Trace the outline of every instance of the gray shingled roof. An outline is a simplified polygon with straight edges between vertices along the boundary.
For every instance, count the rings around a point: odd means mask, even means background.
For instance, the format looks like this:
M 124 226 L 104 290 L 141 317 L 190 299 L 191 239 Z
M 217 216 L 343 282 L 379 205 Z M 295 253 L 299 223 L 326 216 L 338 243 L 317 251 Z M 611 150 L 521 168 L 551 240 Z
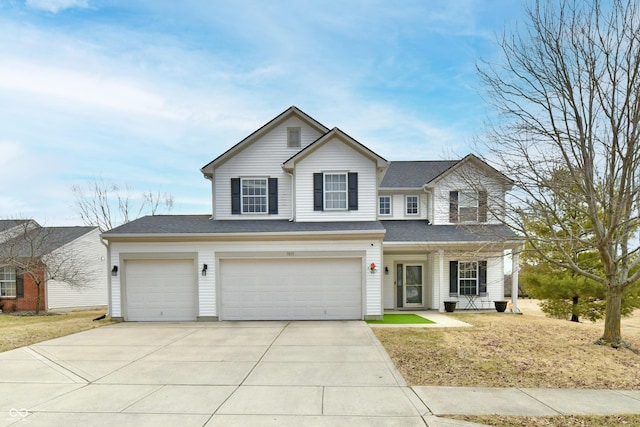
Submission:
M 156 216 L 146 216 L 103 233 L 104 238 L 108 238 L 115 235 L 140 234 L 222 234 L 245 233 L 329 232 L 367 231 L 384 232 L 382 224 L 378 221 L 322 222 L 292 222 L 285 220 L 211 220 L 209 215 L 158 215 Z
M 70 227 L 38 227 L 28 231 L 26 235 L 21 233 L 16 237 L 8 241 L 0 243 L 0 257 L 38 257 L 51 252 L 59 248 L 96 229 L 98 227 L 82 226 Z
M 497 224 L 463 225 L 428 225 L 426 221 L 422 220 L 388 220 L 382 222 L 387 232 L 384 238 L 384 242 L 443 242 L 447 243 L 458 242 L 493 242 L 512 241 L 519 240 L 517 236 L 508 226 Z
M 391 161 L 383 179 L 380 185 L 380 189 L 403 188 L 421 188 L 434 179 L 459 162 L 459 160 L 453 161 Z
M 12 220 L 0 220 L 0 232 L 1 232 L 5 231 L 29 221 L 30 220 L 23 219 L 19 220 L 15 220 L 11 219 Z

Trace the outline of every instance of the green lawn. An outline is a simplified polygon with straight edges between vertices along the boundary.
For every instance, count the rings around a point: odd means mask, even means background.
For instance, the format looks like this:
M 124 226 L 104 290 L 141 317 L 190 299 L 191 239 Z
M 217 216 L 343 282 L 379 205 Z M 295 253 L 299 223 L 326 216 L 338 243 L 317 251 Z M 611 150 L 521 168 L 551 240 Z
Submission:
M 372 324 L 433 324 L 434 322 L 421 316 L 414 314 L 383 314 L 383 320 L 368 320 L 367 323 Z

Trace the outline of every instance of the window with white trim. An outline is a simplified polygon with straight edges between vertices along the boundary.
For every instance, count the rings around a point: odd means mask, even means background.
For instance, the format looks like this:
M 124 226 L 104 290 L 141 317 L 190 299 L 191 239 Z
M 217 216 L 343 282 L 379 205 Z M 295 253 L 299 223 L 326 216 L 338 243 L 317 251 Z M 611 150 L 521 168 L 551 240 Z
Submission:
M 410 196 L 406 196 L 405 200 L 406 208 L 406 215 L 419 215 L 419 196 L 415 195 L 408 195 Z
M 478 264 L 476 261 L 462 262 L 462 261 L 458 263 L 458 287 L 460 295 L 479 295 L 478 286 Z
M 466 191 L 460 191 L 458 197 L 458 214 L 459 222 L 478 222 L 478 196 L 476 192 Z
M 268 213 L 268 182 L 266 178 L 243 178 L 241 181 L 241 199 L 242 213 Z
M 391 215 L 391 196 L 380 196 L 379 199 L 379 215 Z
M 347 173 L 324 173 L 324 208 L 327 210 L 347 210 Z
M 301 146 L 301 128 L 299 127 L 288 127 L 287 130 L 287 147 L 295 148 Z
M 16 297 L 16 272 L 15 268 L 8 266 L 0 267 L 0 297 Z

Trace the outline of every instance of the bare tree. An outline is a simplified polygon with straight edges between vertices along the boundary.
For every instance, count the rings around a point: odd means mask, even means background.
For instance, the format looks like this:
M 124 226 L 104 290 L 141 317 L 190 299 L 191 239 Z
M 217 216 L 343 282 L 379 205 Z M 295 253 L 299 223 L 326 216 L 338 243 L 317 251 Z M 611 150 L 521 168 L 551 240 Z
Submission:
M 90 286 L 97 272 L 91 269 L 82 259 L 81 254 L 65 245 L 68 241 L 68 234 L 63 231 L 64 227 L 42 227 L 33 221 L 16 221 L 16 226 L 11 229 L 0 243 L 0 265 L 15 268 L 18 272 L 15 279 L 21 281 L 27 276 L 37 288 L 35 308 L 36 314 L 41 310 L 43 285 L 50 280 L 65 282 L 68 286 L 79 288 Z
M 507 214 L 506 221 L 526 238 L 529 248 L 546 261 L 575 272 L 602 285 L 606 290 L 605 331 L 598 343 L 618 347 L 623 345 L 620 326 L 622 295 L 629 286 L 640 278 L 639 238 L 640 141 L 640 3 L 636 0 L 583 1 L 579 0 L 536 1 L 528 10 L 525 25 L 503 35 L 499 42 L 505 60 L 500 64 L 480 63 L 477 69 L 487 88 L 488 97 L 498 114 L 489 124 L 489 132 L 485 140 L 492 162 L 514 181 L 514 190 L 508 200 L 498 206 Z M 597 254 L 603 264 L 600 273 L 575 262 L 574 249 L 590 250 Z M 528 218 L 534 218 L 547 229 L 544 233 L 534 232 L 527 227 Z M 559 203 L 576 211 L 575 217 L 566 216 Z
M 119 186 L 112 183 L 108 183 L 103 180 L 95 179 L 84 186 L 75 185 L 71 188 L 74 195 L 74 204 L 84 224 L 99 227 L 101 231 L 106 231 L 122 224 L 127 223 L 143 215 L 154 215 L 162 211 L 171 211 L 175 200 L 171 194 L 150 191 L 141 193 L 139 198 L 133 198 L 133 188 L 129 185 Z

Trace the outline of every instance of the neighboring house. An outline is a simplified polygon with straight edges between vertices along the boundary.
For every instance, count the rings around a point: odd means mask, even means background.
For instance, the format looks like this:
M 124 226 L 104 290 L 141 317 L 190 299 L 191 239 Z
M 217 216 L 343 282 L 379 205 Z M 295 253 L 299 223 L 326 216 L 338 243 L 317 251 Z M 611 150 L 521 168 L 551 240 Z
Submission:
M 213 208 L 210 215 L 147 216 L 103 233 L 110 250 L 110 316 L 127 320 L 174 320 L 379 319 L 385 309 L 443 309 L 443 301 L 459 301 L 459 307 L 493 308 L 493 301 L 504 299 L 504 252 L 521 246 L 514 234 L 491 214 L 490 203 L 502 201 L 512 182 L 472 154 L 458 161 L 390 162 L 337 128 L 328 128 L 293 106 L 207 164 L 200 170 L 211 183 Z M 473 173 L 483 189 L 475 190 L 461 177 Z
M 42 227 L 32 220 L 0 220 L 0 302 L 3 311 L 36 310 L 37 288 L 33 275 L 41 282 L 41 293 L 40 310 L 48 310 L 89 308 L 108 306 L 106 256 L 107 250 L 101 239 L 99 229 L 95 227 Z M 73 280 L 73 284 L 61 280 Z

